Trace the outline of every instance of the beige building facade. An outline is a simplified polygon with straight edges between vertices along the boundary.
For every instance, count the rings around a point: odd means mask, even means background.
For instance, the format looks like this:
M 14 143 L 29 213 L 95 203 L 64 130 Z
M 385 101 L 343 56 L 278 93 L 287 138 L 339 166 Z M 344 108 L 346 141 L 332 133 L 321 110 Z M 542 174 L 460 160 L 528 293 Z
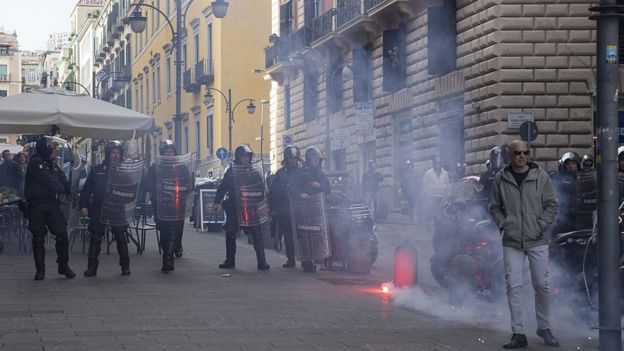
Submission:
M 589 19 L 589 1 L 543 1 L 537 4 L 520 1 L 468 0 L 441 0 L 430 2 L 399 0 L 338 0 L 332 1 L 272 0 L 272 31 L 277 36 L 266 50 L 266 71 L 274 80 L 271 92 L 271 149 L 273 165 L 277 167 L 285 143 L 291 141 L 302 148 L 315 144 L 324 150 L 330 161 L 329 169 L 349 170 L 358 183 L 367 160 L 375 160 L 384 177 L 383 186 L 397 195 L 400 166 L 409 160 L 422 170 L 430 168 L 432 156 L 440 156 L 452 177 L 457 163 L 466 163 L 466 174 L 477 174 L 484 170 L 490 148 L 517 139 L 521 120 L 533 119 L 541 132 L 531 146 L 534 159 L 549 171 L 556 170 L 560 155 L 567 151 L 593 154 L 593 93 L 595 89 L 595 23 Z
M 0 32 L 0 98 L 18 94 L 22 92 L 22 58 L 19 49 L 19 45 L 16 33 Z M 18 135 L 0 135 L 0 143 L 16 144 Z

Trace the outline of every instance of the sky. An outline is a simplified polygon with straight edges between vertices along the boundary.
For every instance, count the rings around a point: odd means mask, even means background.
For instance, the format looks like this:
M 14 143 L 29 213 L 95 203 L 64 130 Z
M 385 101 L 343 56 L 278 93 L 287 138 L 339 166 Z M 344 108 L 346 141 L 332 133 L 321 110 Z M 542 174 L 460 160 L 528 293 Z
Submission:
M 0 12 L 0 29 L 3 27 L 5 32 L 10 33 L 17 32 L 21 50 L 45 50 L 49 33 L 64 32 L 70 32 L 70 21 L 69 17 L 73 8 L 78 0 L 0 0 L 2 10 Z

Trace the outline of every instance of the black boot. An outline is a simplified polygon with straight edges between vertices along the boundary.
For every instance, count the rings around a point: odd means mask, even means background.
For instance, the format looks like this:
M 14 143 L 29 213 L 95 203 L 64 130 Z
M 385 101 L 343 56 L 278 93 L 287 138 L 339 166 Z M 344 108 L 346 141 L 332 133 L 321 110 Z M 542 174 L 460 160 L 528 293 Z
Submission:
M 287 261 L 284 265 L 283 263 L 283 268 L 294 268 L 296 265 L 296 263 L 293 257 L 288 257 Z
M 262 234 L 259 229 L 253 236 L 253 244 L 257 259 L 257 270 L 269 270 L 270 268 L 266 261 L 263 241 Z
M 55 247 L 57 252 L 58 274 L 63 275 L 69 279 L 73 279 L 76 275 L 71 269 L 68 264 L 69 256 L 69 243 L 67 239 L 67 233 L 64 238 L 61 236 L 57 236 L 56 241 Z
M 164 256 L 163 254 L 163 265 L 161 270 L 163 273 L 167 273 L 173 271 L 174 271 L 174 259 L 173 255 L 169 255 L 165 254 Z
M 129 267 L 130 261 L 128 249 L 128 243 L 125 235 L 125 231 L 116 236 L 116 243 L 117 249 L 119 256 L 119 264 L 121 268 L 121 272 L 122 276 L 130 276 L 131 272 Z
M 45 277 L 45 254 L 44 237 L 40 237 L 36 236 L 38 237 L 33 237 L 32 242 L 32 247 L 35 264 L 36 268 L 36 272 L 34 280 L 43 280 Z
M 179 258 L 183 256 L 182 239 L 183 233 L 184 232 L 180 231 L 177 236 L 175 253 L 175 257 Z
M 503 345 L 504 350 L 505 349 L 511 349 L 524 348 L 528 346 L 528 342 L 525 334 L 518 334 L 514 333 L 511 338 L 510 342 Z
M 539 337 L 543 338 L 544 343 L 546 346 L 555 347 L 559 347 L 559 343 L 557 339 L 555 338 L 550 329 L 538 329 L 536 333 Z
M 88 259 L 88 265 L 87 270 L 83 273 L 85 277 L 93 277 L 97 275 L 97 270 L 99 261 L 98 258 L 101 248 L 101 238 L 100 240 L 93 238 L 91 238 L 89 246 Z
M 176 232 L 172 230 L 167 233 L 163 233 L 163 237 L 161 237 L 162 246 L 163 252 L 163 265 L 161 271 L 166 273 L 169 272 L 174 271 L 174 254 L 176 243 Z
M 236 233 L 226 232 L 226 260 L 221 264 L 219 266 L 220 269 L 231 269 L 235 268 L 236 243 Z

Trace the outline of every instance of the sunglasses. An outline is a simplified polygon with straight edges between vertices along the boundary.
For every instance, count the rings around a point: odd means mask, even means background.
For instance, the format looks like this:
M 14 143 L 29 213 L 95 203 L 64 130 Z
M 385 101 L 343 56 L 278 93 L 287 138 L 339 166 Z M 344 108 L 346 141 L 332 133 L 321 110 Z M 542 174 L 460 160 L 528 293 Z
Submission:
M 530 153 L 531 152 L 527 150 L 525 151 L 514 151 L 514 155 L 518 156 L 522 154 L 526 156 L 528 156 Z

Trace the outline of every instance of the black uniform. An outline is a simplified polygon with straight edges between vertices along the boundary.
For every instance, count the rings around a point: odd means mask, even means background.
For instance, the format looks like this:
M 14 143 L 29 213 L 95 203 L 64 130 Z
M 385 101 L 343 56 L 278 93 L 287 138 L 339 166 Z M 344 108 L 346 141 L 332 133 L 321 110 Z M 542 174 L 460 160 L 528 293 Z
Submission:
M 327 196 L 331 191 L 331 186 L 329 180 L 322 170 L 319 168 L 312 166 L 306 162 L 302 165 L 293 176 L 295 180 L 289 190 L 290 196 L 300 198 L 302 194 L 315 195 L 313 194 L 325 193 Z M 302 267 L 305 272 L 314 272 L 316 269 L 312 261 L 302 261 Z M 312 182 L 318 182 L 321 186 L 318 188 L 312 186 Z
M 69 244 L 66 221 L 57 199 L 57 194 L 70 194 L 70 185 L 62 171 L 49 160 L 45 160 L 35 153 L 28 163 L 25 179 L 25 198 L 28 202 L 29 228 L 33 236 L 32 241 L 33 255 L 37 271 L 36 280 L 44 279 L 45 265 L 45 235 L 48 229 L 56 238 L 55 245 L 57 256 L 58 272 L 70 278 L 75 276 L 68 267 L 69 253 Z
M 88 268 L 84 276 L 91 276 L 95 275 L 98 265 L 98 257 L 100 253 L 102 239 L 105 234 L 105 224 L 101 222 L 101 215 L 102 203 L 104 199 L 107 177 L 109 166 L 105 163 L 93 167 L 88 175 L 80 194 L 79 207 L 88 209 L 91 220 L 89 224 L 89 230 L 91 234 L 89 249 Z M 115 239 L 119 257 L 119 264 L 122 269 L 122 274 L 127 275 L 130 273 L 129 268 L 129 261 L 128 244 L 126 234 L 126 230 L 127 226 L 111 226 L 110 229 Z
M 553 234 L 557 234 L 576 230 L 576 219 L 577 205 L 576 200 L 577 196 L 576 191 L 576 180 L 577 174 L 564 170 L 562 170 L 552 176 L 552 180 L 557 196 L 557 200 L 559 204 L 559 209 L 552 232 Z
M 294 187 L 297 180 L 296 176 L 299 166 L 289 168 L 285 165 L 277 171 L 273 178 L 269 200 L 271 210 L 276 216 L 278 225 L 278 229 L 284 238 L 287 260 L 294 262 L 294 248 L 290 202 L 288 191 L 289 188 Z
M 163 261 L 171 259 L 173 263 L 173 256 L 179 244 L 181 248 L 181 242 L 184 225 L 184 220 L 174 221 L 163 221 L 156 218 L 157 229 L 160 233 L 160 242 L 163 252 Z M 149 192 L 152 203 L 154 206 L 156 215 L 158 212 L 158 204 L 156 200 L 156 165 L 152 165 L 148 170 L 142 181 L 143 193 Z M 181 172 L 187 172 L 186 167 L 180 167 Z M 139 198 L 144 200 L 144 195 Z
M 223 202 L 222 206 L 226 214 L 226 222 L 223 227 L 226 233 L 226 260 L 219 268 L 234 268 L 235 264 L 236 246 L 236 235 L 239 229 L 238 217 L 237 217 L 236 194 L 233 172 L 231 167 L 226 170 L 222 180 L 217 189 L 214 201 L 215 205 Z M 248 235 L 252 236 L 254 248 L 257 257 L 258 269 L 269 269 L 265 257 L 263 239 L 260 226 L 251 226 L 247 227 L 243 227 L 243 231 Z M 229 196 L 224 201 L 225 195 Z

